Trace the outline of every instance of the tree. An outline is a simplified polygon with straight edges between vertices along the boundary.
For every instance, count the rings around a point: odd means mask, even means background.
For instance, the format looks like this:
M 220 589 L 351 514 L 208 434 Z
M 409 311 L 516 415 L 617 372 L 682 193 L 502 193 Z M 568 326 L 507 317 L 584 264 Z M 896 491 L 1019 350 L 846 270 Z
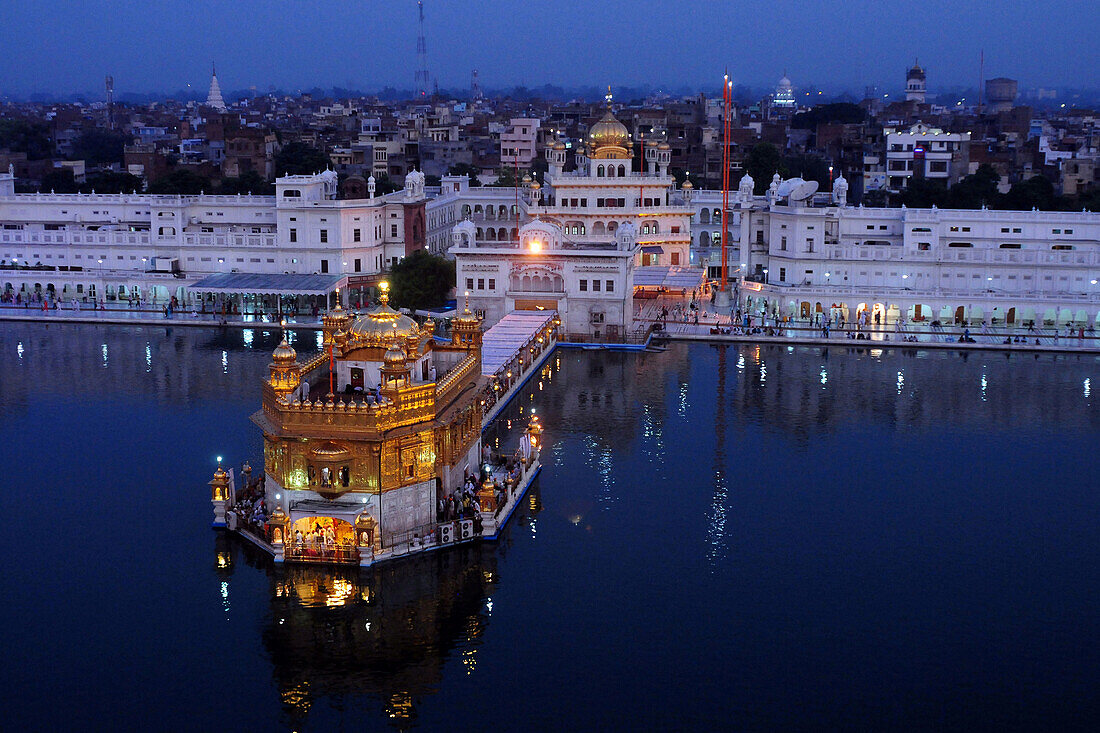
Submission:
M 1042 210 L 1052 210 L 1058 208 L 1053 183 L 1042 175 L 1037 175 L 1029 179 L 1013 184 L 1009 192 L 1003 196 L 997 207 L 1005 209 L 1026 211 L 1035 208 Z
M 448 169 L 448 175 L 467 175 L 470 179 L 469 185 L 472 187 L 477 187 L 482 185 L 478 177 L 479 170 L 473 165 L 466 163 L 456 163 Z
M 784 157 L 781 166 L 789 171 L 790 175 L 800 177 L 808 181 L 812 180 L 818 182 L 822 190 L 828 189 L 829 181 L 828 165 L 824 159 L 819 156 L 810 154 L 797 154 Z
M 818 125 L 824 123 L 841 123 L 845 124 L 860 123 L 866 119 L 866 111 L 858 105 L 844 102 L 838 102 L 814 106 L 811 110 L 795 114 L 791 123 L 792 129 L 803 129 L 816 130 Z
M 206 191 L 212 191 L 210 179 L 187 169 L 179 168 L 157 179 L 150 184 L 148 192 L 154 194 L 196 195 Z
M 988 164 L 981 164 L 976 172 L 967 176 L 950 188 L 948 198 L 945 204 L 947 208 L 960 209 L 980 209 L 983 205 L 992 206 L 999 200 L 1000 196 L 997 186 L 1000 176 L 993 167 Z
M 0 119 L 0 148 L 9 150 L 13 152 L 26 152 L 28 159 L 35 160 L 43 159 L 51 156 L 53 148 L 48 128 L 42 124 L 16 119 Z
M 98 173 L 88 175 L 85 183 L 80 185 L 80 191 L 85 194 L 94 190 L 97 193 L 124 193 L 139 192 L 143 190 L 143 183 L 141 178 L 130 173 L 105 170 Z
M 779 150 L 772 143 L 757 143 L 749 152 L 744 161 L 744 166 L 747 172 L 753 177 L 755 184 L 755 193 L 762 194 L 766 192 L 775 173 L 779 173 L 781 177 L 786 177 L 787 171 L 783 165 Z
M 376 176 L 376 195 L 380 196 L 397 191 L 402 189 L 402 186 L 391 180 L 387 174 L 381 174 L 380 176 Z
M 516 173 L 514 168 L 505 166 L 497 169 L 498 177 L 493 183 L 487 185 L 491 187 L 504 187 L 511 188 L 517 185 Z
M 414 310 L 442 306 L 455 283 L 455 265 L 453 261 L 431 254 L 424 250 L 416 250 L 392 267 L 391 280 L 391 301 L 395 307 L 406 307 Z
M 301 142 L 291 142 L 284 145 L 277 155 L 275 161 L 276 175 L 308 175 L 321 172 L 331 167 L 330 161 L 323 151 Z
M 248 194 L 259 195 L 274 195 L 274 185 L 265 179 L 257 171 L 246 171 L 238 177 L 227 177 L 222 179 L 217 188 L 217 193 L 225 195 Z
M 682 187 L 685 180 L 690 180 L 693 186 L 697 189 L 702 187 L 702 180 L 697 174 L 689 172 L 681 168 L 675 167 L 669 167 L 669 173 L 673 178 L 677 187 Z
M 128 137 L 123 133 L 98 128 L 87 130 L 74 140 L 73 147 L 72 160 L 84 160 L 88 167 L 98 167 L 123 162 L 124 150 Z
M 42 176 L 40 190 L 44 192 L 67 193 L 79 193 L 79 188 L 75 180 L 72 168 L 56 168 L 49 171 Z

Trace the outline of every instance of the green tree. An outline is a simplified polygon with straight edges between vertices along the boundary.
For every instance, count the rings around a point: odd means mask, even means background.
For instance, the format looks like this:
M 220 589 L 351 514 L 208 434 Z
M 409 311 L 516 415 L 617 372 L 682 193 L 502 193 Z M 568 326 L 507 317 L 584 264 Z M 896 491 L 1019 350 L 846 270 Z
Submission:
M 376 176 L 376 195 L 380 196 L 394 192 L 402 189 L 403 186 L 391 180 L 387 174 Z
M 997 188 L 1000 177 L 994 168 L 987 164 L 982 164 L 975 173 L 968 175 L 949 189 L 948 196 L 945 207 L 956 209 L 979 209 L 983 206 L 993 206 L 997 203 L 1001 196 Z
M 467 175 L 470 179 L 469 186 L 474 187 L 482 185 L 478 177 L 479 170 L 473 165 L 465 163 L 456 163 L 448 169 L 448 175 Z
M 130 193 L 135 191 L 140 192 L 144 189 L 141 178 L 130 173 L 107 170 L 88 175 L 85 183 L 80 185 L 80 191 L 85 194 L 94 190 L 97 193 Z
M 308 175 L 321 172 L 331 167 L 331 163 L 327 155 L 323 151 L 302 142 L 291 142 L 283 146 L 276 156 L 275 166 L 277 176 L 290 175 Z
M 455 265 L 453 261 L 431 254 L 424 250 L 416 250 L 393 266 L 390 279 L 391 289 L 391 301 L 395 307 L 418 309 L 437 307 L 443 305 L 455 283 Z
M 128 138 L 124 133 L 97 128 L 88 130 L 75 139 L 71 158 L 75 160 L 84 160 L 88 167 L 98 167 L 123 162 L 124 149 Z
M 238 177 L 227 177 L 222 179 L 217 188 L 218 194 L 231 195 L 242 194 L 265 195 L 273 195 L 275 191 L 273 184 L 265 179 L 257 171 L 247 171 Z
M 1042 210 L 1052 210 L 1060 207 L 1056 206 L 1057 199 L 1052 182 L 1042 175 L 1037 175 L 1029 179 L 1013 184 L 1009 192 L 1003 196 L 997 207 L 1005 209 L 1026 211 L 1035 208 Z
M 895 202 L 898 206 L 903 205 L 910 208 L 930 208 L 934 206 L 942 208 L 949 208 L 949 192 L 945 184 L 941 180 L 922 178 L 913 178 L 906 189 L 899 194 Z
M 42 176 L 41 183 L 39 190 L 44 192 L 67 193 L 79 193 L 79 187 L 75 180 L 73 170 L 69 168 L 56 168 L 49 171 Z
M 762 194 L 766 192 L 775 173 L 779 173 L 781 177 L 787 177 L 787 170 L 783 165 L 780 153 L 776 146 L 770 143 L 757 143 L 749 152 L 744 161 L 745 170 L 753 177 L 755 184 L 755 193 Z
M 179 168 L 153 181 L 149 186 L 148 192 L 154 194 L 196 195 L 205 192 L 213 192 L 210 179 L 187 169 Z
M 0 149 L 6 149 L 15 152 L 26 152 L 28 159 L 37 160 L 47 158 L 51 156 L 53 148 L 49 131 L 46 125 L 18 119 L 0 119 Z

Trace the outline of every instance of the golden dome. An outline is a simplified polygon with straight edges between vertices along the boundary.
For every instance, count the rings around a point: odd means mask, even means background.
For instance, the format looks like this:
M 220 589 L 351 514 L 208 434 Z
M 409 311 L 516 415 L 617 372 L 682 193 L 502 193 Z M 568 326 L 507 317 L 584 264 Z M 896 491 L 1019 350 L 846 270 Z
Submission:
M 384 358 L 385 365 L 390 366 L 399 366 L 403 367 L 406 363 L 407 355 L 405 351 L 396 340 L 389 347 L 385 353 Z
M 559 141 L 553 145 L 553 149 L 556 150 L 565 150 L 566 148 L 565 144 Z
M 681 187 L 684 190 L 690 190 L 694 188 L 694 187 L 690 180 L 685 179 L 685 180 Z
M 604 115 L 589 131 L 589 142 L 597 156 L 602 148 L 618 148 L 625 152 L 630 144 L 630 135 L 628 129 L 614 117 L 610 109 Z
M 670 150 L 670 145 L 666 142 L 661 142 L 658 146 L 658 150 Z
M 532 177 L 528 174 L 524 174 L 524 175 L 521 180 L 524 183 L 529 183 L 532 181 Z
M 647 147 L 656 147 L 658 144 L 658 142 L 654 140 L 651 140 L 646 143 Z
M 289 344 L 284 335 L 284 337 L 282 341 L 273 352 L 273 361 L 277 364 L 290 364 L 296 362 L 296 352 Z
M 541 183 L 540 185 L 538 181 L 534 181 L 530 184 L 531 189 L 537 190 L 541 188 Z
M 396 336 L 402 338 L 412 337 L 419 338 L 420 333 L 419 328 L 413 319 L 391 308 L 386 303 L 379 306 L 356 318 L 348 330 L 349 340 L 372 343 L 379 345 L 386 344 Z

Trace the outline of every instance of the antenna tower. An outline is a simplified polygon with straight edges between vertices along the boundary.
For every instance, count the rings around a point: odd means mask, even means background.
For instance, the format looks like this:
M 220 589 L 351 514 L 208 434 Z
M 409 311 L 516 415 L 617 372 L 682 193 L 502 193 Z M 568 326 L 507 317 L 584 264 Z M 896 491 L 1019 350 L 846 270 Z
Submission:
M 113 82 L 113 75 L 107 75 L 105 78 L 105 86 L 106 98 L 108 129 L 114 130 L 113 109 L 114 84 Z
M 478 70 L 474 69 L 472 72 L 471 87 L 471 98 L 475 101 L 481 101 L 483 97 L 478 78 Z
M 429 85 L 429 75 L 427 65 L 426 42 L 424 32 L 424 17 L 423 0 L 418 0 L 418 31 L 417 48 L 418 66 L 415 77 L 415 92 L 417 99 L 423 99 L 427 97 Z

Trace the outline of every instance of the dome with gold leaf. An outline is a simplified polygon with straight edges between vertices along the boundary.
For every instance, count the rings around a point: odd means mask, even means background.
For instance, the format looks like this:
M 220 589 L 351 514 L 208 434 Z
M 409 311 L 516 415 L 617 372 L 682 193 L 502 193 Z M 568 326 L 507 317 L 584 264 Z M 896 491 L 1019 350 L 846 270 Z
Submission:
M 396 337 L 403 338 L 412 337 L 419 338 L 420 332 L 419 327 L 413 319 L 388 306 L 388 294 L 383 293 L 380 305 L 355 319 L 348 330 L 348 339 L 362 344 L 387 345 Z
M 628 157 L 630 144 L 630 135 L 626 126 L 617 120 L 609 108 L 604 116 L 589 129 L 588 143 L 592 151 L 592 158 L 617 157 Z
M 285 337 L 272 353 L 272 357 L 275 364 L 286 365 L 293 364 L 296 360 L 296 352 L 290 345 Z

